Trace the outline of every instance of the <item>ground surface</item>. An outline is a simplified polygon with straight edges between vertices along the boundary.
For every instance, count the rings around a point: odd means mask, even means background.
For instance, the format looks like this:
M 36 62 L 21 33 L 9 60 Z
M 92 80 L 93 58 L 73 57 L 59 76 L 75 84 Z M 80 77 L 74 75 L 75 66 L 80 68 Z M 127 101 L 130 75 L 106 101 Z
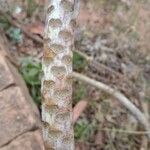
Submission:
M 77 20 L 76 37 L 76 41 L 75 43 L 76 49 L 91 57 L 97 62 L 95 64 L 89 63 L 83 58 L 75 53 L 74 54 L 74 70 L 106 84 L 120 91 L 128 97 L 140 109 L 149 117 L 150 89 L 150 35 L 150 27 L 149 23 L 150 17 L 150 4 L 149 0 L 140 0 L 142 1 L 132 0 L 81 0 L 81 8 L 79 16 Z M 130 134 L 129 131 L 143 131 L 142 126 L 132 117 L 128 111 L 123 107 L 112 97 L 84 83 L 75 80 L 73 87 L 74 87 L 73 100 L 73 105 L 77 106 L 77 111 L 83 109 L 84 111 L 76 122 L 75 125 L 76 150 L 83 150 L 149 150 L 150 146 L 145 135 L 137 134 L 134 133 Z M 11 23 L 8 23 L 5 17 L 0 18 L 2 28 L 9 41 L 10 47 L 10 52 L 17 60 L 18 64 L 18 68 L 22 74 L 27 84 L 33 98 L 39 107 L 40 109 L 40 88 L 41 66 L 40 62 L 42 55 L 42 45 L 25 34 L 23 30 L 32 33 L 32 37 L 43 38 L 44 20 L 44 0 L 33 0 L 27 1 L 13 0 L 9 0 L 7 8 L 14 20 L 21 22 L 20 28 L 15 26 Z

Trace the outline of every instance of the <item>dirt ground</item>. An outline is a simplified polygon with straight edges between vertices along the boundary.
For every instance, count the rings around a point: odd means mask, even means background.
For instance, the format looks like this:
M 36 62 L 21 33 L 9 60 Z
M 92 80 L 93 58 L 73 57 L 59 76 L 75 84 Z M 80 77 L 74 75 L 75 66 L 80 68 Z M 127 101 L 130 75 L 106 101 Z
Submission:
M 135 0 L 91 0 L 81 0 L 81 5 L 79 15 L 77 19 L 77 24 L 75 32 L 75 49 L 85 54 L 94 60 L 96 63 L 90 63 L 84 58 L 75 53 L 73 62 L 74 70 L 106 84 L 118 90 L 124 94 L 140 109 L 149 117 L 150 89 L 150 22 L 150 4 L 149 0 L 143 0 L 139 1 Z M 107 94 L 79 81 L 75 81 L 73 85 L 74 90 L 73 95 L 73 106 L 79 104 L 77 109 L 83 109 L 84 111 L 76 122 L 75 125 L 75 130 L 76 150 L 149 150 L 150 146 L 146 136 L 137 132 L 138 131 L 143 131 L 144 129 L 116 99 Z M 9 41 L 10 53 L 18 60 L 16 64 L 27 84 L 31 94 L 40 109 L 40 97 L 39 93 L 40 89 L 41 66 L 40 62 L 42 55 L 42 46 L 40 42 L 43 37 L 44 23 L 44 0 L 36 0 L 26 1 L 12 0 L 7 3 L 6 11 L 19 23 L 18 27 L 12 22 L 10 22 L 5 18 L 9 16 L 0 16 L 0 26 Z M 37 71 L 33 76 L 29 76 L 25 73 L 36 68 Z M 25 31 L 30 32 L 32 36 L 27 35 Z M 86 105 L 83 105 L 82 101 L 86 102 Z M 35 36 L 39 41 L 35 40 Z M 32 79 L 34 82 L 30 82 Z

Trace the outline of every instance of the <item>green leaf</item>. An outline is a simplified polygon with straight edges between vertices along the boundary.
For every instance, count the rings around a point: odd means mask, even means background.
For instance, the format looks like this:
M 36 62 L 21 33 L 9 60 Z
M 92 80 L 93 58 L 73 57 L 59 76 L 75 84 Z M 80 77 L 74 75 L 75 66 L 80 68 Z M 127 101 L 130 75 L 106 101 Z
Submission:
M 41 103 L 40 86 L 41 88 L 41 73 L 42 67 L 41 63 L 36 61 L 29 57 L 28 57 L 24 59 L 23 59 L 21 63 L 21 66 L 20 71 L 25 81 L 26 82 L 31 94 L 31 95 L 33 98 L 35 102 L 39 107 Z
M 27 0 L 27 14 L 28 16 L 32 16 L 32 15 L 36 9 L 37 7 L 37 3 L 36 5 L 35 0 Z
M 17 43 L 21 42 L 22 40 L 22 34 L 20 29 L 18 28 L 10 27 L 7 31 L 7 33 L 12 40 Z
M 31 77 L 35 77 L 37 74 L 38 76 L 39 70 L 36 68 L 31 68 L 29 71 L 28 75 Z
M 74 70 L 80 72 L 84 70 L 87 66 L 87 62 L 83 57 L 78 54 L 79 53 L 74 52 L 73 57 L 73 66 Z
M 97 128 L 97 126 L 95 122 L 94 121 L 89 124 L 89 122 L 88 121 L 84 119 L 81 119 L 76 123 L 75 128 L 75 138 L 78 140 L 83 141 L 88 140 L 91 136 L 92 138 L 92 136 L 96 130 Z
M 10 25 L 8 21 L 5 17 L 1 16 L 0 17 L 0 28 L 1 26 L 4 30 L 8 30 L 10 27 Z
M 79 82 L 74 83 L 77 85 L 75 85 L 75 89 L 73 93 L 73 96 L 74 102 L 77 102 L 75 103 L 79 102 L 79 101 L 87 96 L 87 89 L 86 89 L 84 84 L 83 83 L 78 81 Z

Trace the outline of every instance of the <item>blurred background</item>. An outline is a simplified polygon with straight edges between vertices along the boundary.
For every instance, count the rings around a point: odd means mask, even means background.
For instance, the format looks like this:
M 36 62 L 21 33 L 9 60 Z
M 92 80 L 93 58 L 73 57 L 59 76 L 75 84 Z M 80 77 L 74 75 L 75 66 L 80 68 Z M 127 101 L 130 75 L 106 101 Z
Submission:
M 150 7 L 150 0 L 81 0 L 80 12 L 77 19 L 77 23 L 75 31 L 75 50 L 73 58 L 73 67 L 75 71 L 85 75 L 93 79 L 104 83 L 123 93 L 128 98 L 141 110 L 149 117 L 150 91 Z M 143 127 L 135 119 L 117 100 L 105 92 L 103 92 L 81 81 L 75 80 L 73 84 L 73 105 L 77 111 L 82 110 L 75 122 L 74 128 L 75 132 L 76 150 L 149 150 L 150 147 L 146 135 L 136 131 L 144 131 Z M 40 94 L 41 76 L 41 61 L 43 48 L 42 43 L 45 19 L 44 8 L 44 0 L 0 0 L 0 33 L 6 38 L 6 42 L 10 53 L 12 62 L 17 68 L 21 74 L 27 86 L 34 101 L 40 110 L 41 98 Z

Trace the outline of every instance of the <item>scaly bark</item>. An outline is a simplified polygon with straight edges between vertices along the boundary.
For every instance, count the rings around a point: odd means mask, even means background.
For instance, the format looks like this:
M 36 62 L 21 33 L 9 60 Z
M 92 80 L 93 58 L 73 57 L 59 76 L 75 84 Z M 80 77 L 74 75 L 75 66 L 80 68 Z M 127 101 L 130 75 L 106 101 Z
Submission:
M 47 4 L 47 11 L 45 32 L 44 43 L 43 68 L 44 75 L 42 81 L 42 119 L 44 124 L 43 131 L 43 137 L 46 145 L 46 149 L 63 150 L 74 150 L 74 139 L 72 119 L 72 103 L 71 99 L 72 95 L 72 80 L 71 76 L 72 70 L 72 49 L 74 45 L 73 27 L 74 25 L 73 17 L 74 11 L 74 0 L 49 0 L 49 4 Z

